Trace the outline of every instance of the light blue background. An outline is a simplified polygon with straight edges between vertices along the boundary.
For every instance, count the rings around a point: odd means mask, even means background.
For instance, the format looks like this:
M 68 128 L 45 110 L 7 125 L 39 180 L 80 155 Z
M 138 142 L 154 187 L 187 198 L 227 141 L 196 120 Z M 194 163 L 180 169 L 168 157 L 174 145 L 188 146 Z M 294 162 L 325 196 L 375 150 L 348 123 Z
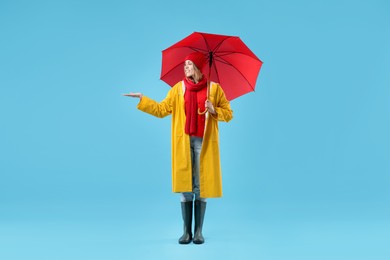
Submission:
M 388 259 L 390 230 L 389 188 L 390 182 L 390 1 L 349 1 L 345 0 L 309 1 L 94 1 L 12 1 L 0 0 L 0 260 L 21 259 L 94 259 L 298 259 Z M 120 96 L 126 92 L 139 91 L 157 100 L 164 99 L 169 87 L 160 80 L 161 51 L 195 31 L 239 36 L 264 62 L 255 91 L 231 102 L 235 117 L 229 124 L 220 123 L 221 158 L 223 171 L 224 198 L 209 200 L 204 229 L 206 244 L 182 246 L 176 243 L 182 228 L 178 195 L 171 193 L 170 160 L 170 117 L 160 120 L 136 110 L 137 100 Z

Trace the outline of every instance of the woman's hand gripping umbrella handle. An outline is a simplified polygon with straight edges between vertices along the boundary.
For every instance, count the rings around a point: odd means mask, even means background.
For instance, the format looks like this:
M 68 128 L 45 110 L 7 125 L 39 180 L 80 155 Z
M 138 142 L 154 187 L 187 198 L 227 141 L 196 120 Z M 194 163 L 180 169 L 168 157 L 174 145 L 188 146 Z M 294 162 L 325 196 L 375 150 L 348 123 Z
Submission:
M 213 115 L 216 115 L 216 112 L 212 103 L 209 99 L 210 86 L 210 82 L 208 80 L 207 85 L 207 99 L 205 103 L 205 109 L 202 113 L 198 107 L 198 114 L 202 115 L 206 113 L 207 111 Z
M 216 112 L 214 107 L 211 101 L 210 100 L 206 100 L 205 103 L 205 109 L 202 113 L 198 107 L 198 114 L 201 114 L 202 115 L 206 113 L 207 111 L 213 115 L 216 115 Z

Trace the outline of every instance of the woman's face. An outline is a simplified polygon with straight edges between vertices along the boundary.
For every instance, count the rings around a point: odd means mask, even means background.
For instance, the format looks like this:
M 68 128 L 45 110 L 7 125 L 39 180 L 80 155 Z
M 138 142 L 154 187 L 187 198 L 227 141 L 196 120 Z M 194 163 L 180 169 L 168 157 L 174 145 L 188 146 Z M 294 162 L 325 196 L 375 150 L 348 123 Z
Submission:
M 185 76 L 189 78 L 194 76 L 195 73 L 194 66 L 193 62 L 190 60 L 186 60 L 184 64 L 184 70 Z

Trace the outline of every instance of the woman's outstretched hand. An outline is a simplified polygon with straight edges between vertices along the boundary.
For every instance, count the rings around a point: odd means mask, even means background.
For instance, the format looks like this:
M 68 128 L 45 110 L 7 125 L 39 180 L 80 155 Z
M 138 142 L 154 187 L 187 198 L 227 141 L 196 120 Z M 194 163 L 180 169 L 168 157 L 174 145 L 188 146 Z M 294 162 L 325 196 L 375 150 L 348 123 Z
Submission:
M 123 96 L 131 97 L 138 98 L 140 98 L 141 99 L 143 95 L 142 93 L 137 93 L 129 92 L 131 93 L 123 94 Z

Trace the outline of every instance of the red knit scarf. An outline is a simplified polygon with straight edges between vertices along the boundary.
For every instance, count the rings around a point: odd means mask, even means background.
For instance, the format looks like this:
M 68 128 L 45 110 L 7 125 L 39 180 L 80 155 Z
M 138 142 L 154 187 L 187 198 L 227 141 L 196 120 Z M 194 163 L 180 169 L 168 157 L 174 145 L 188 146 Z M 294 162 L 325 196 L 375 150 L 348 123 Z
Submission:
M 189 98 L 189 102 L 185 103 L 186 118 L 185 133 L 189 135 L 195 135 L 197 131 L 198 127 L 198 109 L 197 92 L 207 87 L 207 81 L 206 77 L 203 77 L 201 81 L 197 83 L 195 83 L 190 80 L 186 77 L 185 76 L 184 81 L 187 92 L 188 90 Z

